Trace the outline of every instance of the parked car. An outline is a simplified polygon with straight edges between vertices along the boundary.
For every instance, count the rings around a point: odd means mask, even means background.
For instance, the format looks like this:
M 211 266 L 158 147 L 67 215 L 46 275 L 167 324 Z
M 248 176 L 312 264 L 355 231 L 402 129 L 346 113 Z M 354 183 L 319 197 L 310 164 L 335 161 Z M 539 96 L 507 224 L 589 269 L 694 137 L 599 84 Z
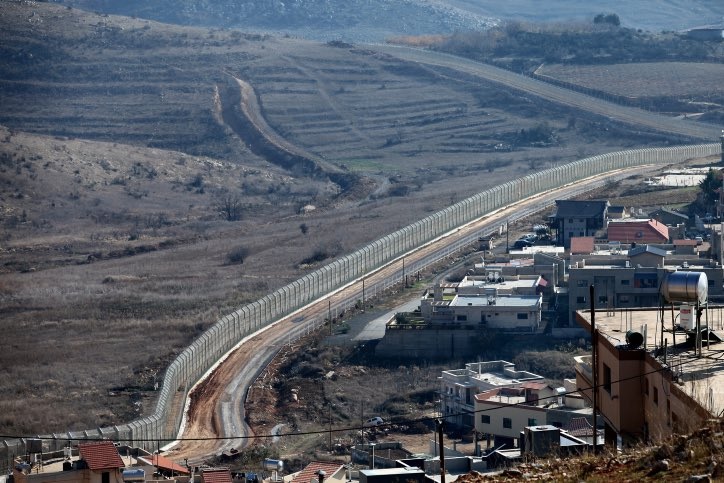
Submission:
M 363 422 L 363 427 L 373 427 L 378 426 L 384 424 L 384 420 L 380 417 L 373 417 Z
M 514 249 L 515 249 L 519 250 L 524 248 L 527 247 L 533 246 L 533 242 L 527 240 L 521 239 L 515 241 L 512 247 Z

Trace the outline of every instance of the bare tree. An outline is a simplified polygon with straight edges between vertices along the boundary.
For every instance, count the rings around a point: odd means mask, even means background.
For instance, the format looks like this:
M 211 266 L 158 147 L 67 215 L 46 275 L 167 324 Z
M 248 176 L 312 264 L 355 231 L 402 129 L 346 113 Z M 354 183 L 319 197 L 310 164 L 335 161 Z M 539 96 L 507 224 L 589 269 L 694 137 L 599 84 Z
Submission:
M 242 206 L 241 199 L 238 194 L 224 193 L 219 197 L 217 202 L 218 210 L 227 221 L 237 221 L 241 218 Z

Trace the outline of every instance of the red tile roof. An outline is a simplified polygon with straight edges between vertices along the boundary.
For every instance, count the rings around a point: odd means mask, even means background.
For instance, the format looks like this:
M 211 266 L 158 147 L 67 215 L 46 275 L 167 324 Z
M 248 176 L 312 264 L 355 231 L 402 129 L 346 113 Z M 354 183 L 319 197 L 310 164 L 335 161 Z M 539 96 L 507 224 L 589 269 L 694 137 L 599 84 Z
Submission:
M 216 469 L 212 469 L 202 470 L 201 474 L 203 483 L 232 483 L 231 471 L 227 468 L 218 468 Z
M 139 457 L 138 459 L 149 465 L 158 467 L 159 468 L 179 474 L 188 474 L 189 470 L 185 467 L 184 467 L 161 455 L 155 454 L 151 454 L 153 455 Z
M 669 231 L 667 226 L 655 220 L 637 220 L 633 221 L 611 221 L 608 226 L 608 241 L 618 241 L 624 243 L 636 242 L 637 243 L 667 243 L 669 236 Z
M 295 476 L 291 483 L 308 483 L 313 479 L 317 479 L 317 472 L 322 469 L 326 474 L 326 478 L 329 478 L 343 468 L 343 465 L 339 463 L 323 462 L 311 462 L 300 472 Z
M 594 252 L 594 237 L 571 237 L 571 243 L 570 254 L 589 254 Z
M 575 437 L 593 436 L 593 427 L 585 417 L 580 417 L 578 418 L 572 418 L 569 423 L 564 429 L 570 434 Z
M 112 441 L 100 441 L 89 443 L 79 443 L 79 450 L 80 458 L 84 460 L 87 464 L 89 469 L 94 470 L 98 470 L 124 468 L 125 465 L 120 456 L 117 449 Z
M 521 385 L 522 388 L 527 389 L 538 390 L 543 389 L 548 386 L 548 383 L 542 382 L 526 382 Z

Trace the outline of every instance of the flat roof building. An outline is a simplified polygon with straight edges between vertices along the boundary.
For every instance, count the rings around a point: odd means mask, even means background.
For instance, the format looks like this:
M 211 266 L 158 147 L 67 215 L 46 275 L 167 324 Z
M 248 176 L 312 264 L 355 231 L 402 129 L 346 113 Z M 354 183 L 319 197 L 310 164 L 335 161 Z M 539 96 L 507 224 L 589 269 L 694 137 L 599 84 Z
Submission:
M 676 433 L 685 434 L 702 427 L 707 419 L 724 413 L 724 371 L 719 363 L 724 357 L 724 344 L 712 341 L 703 343 L 699 352 L 693 344 L 692 335 L 679 328 L 676 322 L 680 317 L 676 308 L 665 307 L 664 311 L 654 309 L 599 311 L 595 313 L 597 361 L 595 369 L 590 355 L 576 357 L 576 377 L 579 391 L 592 402 L 593 370 L 598 374 L 598 400 L 600 415 L 605 425 L 606 442 L 613 444 L 620 440 L 624 443 L 652 440 L 659 441 Z M 721 334 L 724 329 L 721 307 L 708 307 L 703 309 L 701 321 L 709 321 L 709 328 Z M 591 312 L 578 310 L 576 317 L 578 324 L 590 333 L 591 327 Z
M 493 389 L 507 387 L 515 387 L 527 382 L 544 380 L 542 376 L 525 371 L 515 370 L 515 364 L 502 360 L 494 361 L 469 363 L 462 369 L 442 371 L 441 384 L 441 412 L 446 422 L 455 426 L 467 427 L 471 429 L 475 427 L 474 415 L 475 411 L 475 396 L 479 393 Z

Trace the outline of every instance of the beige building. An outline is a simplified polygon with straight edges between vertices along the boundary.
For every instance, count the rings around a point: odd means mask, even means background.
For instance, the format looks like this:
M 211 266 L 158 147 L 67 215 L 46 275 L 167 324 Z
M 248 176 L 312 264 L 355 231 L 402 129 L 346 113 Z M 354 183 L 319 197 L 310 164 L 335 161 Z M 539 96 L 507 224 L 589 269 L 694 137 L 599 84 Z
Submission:
M 19 462 L 14 468 L 13 475 L 15 483 L 38 483 L 51 482 L 55 483 L 70 482 L 99 483 L 123 483 L 122 470 L 126 467 L 112 441 L 99 441 L 90 443 L 82 443 L 78 445 L 79 457 L 74 462 L 69 458 L 64 461 L 61 467 L 53 468 L 51 464 L 47 469 L 40 466 L 33 467 L 30 463 Z
M 597 331 L 597 361 L 594 369 L 591 356 L 576 357 L 576 377 L 578 388 L 591 403 L 593 396 L 593 370 L 597 372 L 599 416 L 605 423 L 606 442 L 625 444 L 641 440 L 659 441 L 676 433 L 687 433 L 702 426 L 707 419 L 724 413 L 724 373 L 719 362 L 724 358 L 724 345 L 704 342 L 701 352 L 687 342 L 687 334 L 674 326 L 680 316 L 677 309 L 667 307 L 663 313 L 656 309 L 647 309 L 620 311 L 597 311 L 594 318 Z M 711 308 L 704 311 L 702 321 L 708 320 L 712 330 L 722 332 L 721 308 Z M 587 331 L 591 331 L 591 312 L 578 311 L 576 315 L 577 323 Z
M 492 389 L 475 395 L 475 428 L 477 432 L 495 441 L 495 448 L 504 444 L 508 447 L 519 447 L 520 433 L 530 426 L 552 425 L 558 428 L 567 428 L 572 420 L 586 418 L 592 422 L 592 409 L 575 389 L 575 382 L 567 379 L 565 387 L 555 388 L 544 382 L 539 381 L 523 383 L 517 386 Z
M 447 370 L 442 372 L 441 383 L 441 412 L 447 423 L 454 426 L 469 428 L 475 428 L 475 398 L 476 394 L 493 389 L 518 386 L 522 383 L 532 381 L 542 381 L 542 376 L 525 371 L 517 371 L 514 364 L 506 361 L 497 361 L 467 363 L 464 369 Z

